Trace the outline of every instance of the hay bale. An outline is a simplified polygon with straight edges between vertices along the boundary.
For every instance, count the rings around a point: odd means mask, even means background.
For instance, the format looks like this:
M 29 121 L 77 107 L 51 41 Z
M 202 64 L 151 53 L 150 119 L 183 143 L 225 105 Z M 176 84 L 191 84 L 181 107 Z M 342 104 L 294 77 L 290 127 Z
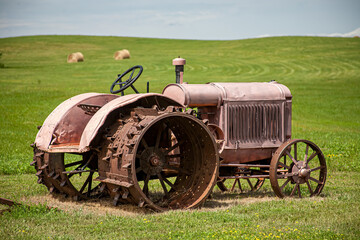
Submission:
M 84 57 L 82 53 L 80 52 L 74 52 L 76 53 L 72 53 L 68 55 L 67 62 L 69 63 L 78 62 L 82 62 L 84 61 Z
M 124 50 L 117 51 L 115 52 L 114 57 L 115 60 L 129 59 L 130 57 L 130 52 L 126 49 L 122 49 Z

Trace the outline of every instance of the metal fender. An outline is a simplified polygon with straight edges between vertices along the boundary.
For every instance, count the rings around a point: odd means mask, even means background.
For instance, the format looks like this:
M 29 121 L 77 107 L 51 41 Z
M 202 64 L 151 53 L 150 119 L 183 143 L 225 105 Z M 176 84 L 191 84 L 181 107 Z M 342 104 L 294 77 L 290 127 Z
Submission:
M 59 151 L 72 152 L 77 152 L 78 147 L 83 130 L 92 117 L 91 111 L 87 111 L 80 107 L 82 105 L 98 108 L 115 99 L 120 97 L 116 95 L 96 93 L 85 93 L 73 97 L 63 102 L 54 109 L 44 122 L 35 139 L 35 146 L 39 149 L 46 152 L 55 152 Z
M 78 150 L 78 152 L 86 152 L 90 150 L 90 147 L 93 141 L 100 134 L 102 126 L 108 126 L 119 118 L 121 108 L 126 107 L 134 108 L 139 107 L 149 108 L 155 105 L 160 109 L 164 109 L 168 106 L 174 106 L 183 107 L 183 105 L 176 101 L 170 98 L 160 94 L 154 93 L 148 93 L 144 94 L 133 94 L 120 97 L 113 100 L 105 105 L 96 112 L 94 116 L 90 119 L 85 128 L 82 134 Z

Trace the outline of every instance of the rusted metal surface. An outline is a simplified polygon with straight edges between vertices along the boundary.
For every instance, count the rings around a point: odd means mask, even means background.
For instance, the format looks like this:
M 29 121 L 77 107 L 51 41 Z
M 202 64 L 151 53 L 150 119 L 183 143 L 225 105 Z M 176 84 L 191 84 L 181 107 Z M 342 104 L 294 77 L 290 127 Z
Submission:
M 155 117 L 153 114 L 140 116 L 134 115 L 120 123 L 115 124 L 111 127 L 108 140 L 105 142 L 99 157 L 99 181 L 105 183 L 116 205 L 119 202 L 131 202 L 141 206 L 147 206 L 156 210 L 179 209 L 193 208 L 202 204 L 211 192 L 217 178 L 219 165 L 216 144 L 210 132 L 202 122 L 192 116 L 177 112 L 164 112 Z M 160 189 L 154 190 L 155 185 L 161 185 Z M 178 154 L 174 154 L 174 150 L 178 150 Z
M 289 89 L 285 86 L 276 82 L 262 83 L 220 83 L 196 84 L 170 84 L 165 87 L 163 91 L 163 95 L 168 96 L 189 107 L 214 106 L 219 106 L 225 101 L 266 101 L 268 100 L 273 101 L 291 99 L 292 97 Z
M 274 81 L 263 83 L 228 83 L 184 84 L 183 79 L 185 59 L 176 58 L 173 63 L 176 67 L 176 84 L 170 84 L 165 87 L 162 94 L 153 93 L 128 95 L 119 97 L 115 95 L 92 93 L 78 95 L 60 104 L 48 117 L 39 131 L 33 145 L 34 155 L 32 164 L 37 171 L 38 181 L 46 186 L 51 193 L 65 195 L 77 200 L 110 196 L 115 204 L 130 203 L 160 211 L 172 209 L 186 209 L 200 206 L 210 194 L 215 184 L 223 191 L 236 191 L 242 193 L 260 190 L 266 179 L 270 179 L 271 185 L 276 195 L 280 197 L 292 196 L 312 196 L 320 194 L 326 181 L 326 162 L 321 150 L 312 142 L 305 140 L 291 140 L 292 95 L 287 87 Z
M 72 198 L 75 200 L 94 198 L 104 195 L 103 190 L 103 186 L 97 182 L 94 182 L 94 173 L 98 172 L 97 165 L 97 156 L 96 152 L 90 152 L 78 156 L 81 158 L 75 160 L 70 156 L 73 154 L 59 153 L 52 153 L 44 152 L 34 147 L 34 160 L 32 163 L 37 171 L 36 175 L 38 178 L 38 183 L 45 185 L 51 193 L 59 193 Z
M 176 83 L 183 84 L 184 65 L 186 64 L 186 60 L 182 58 L 179 57 L 174 59 L 173 60 L 172 64 L 175 66 L 176 78 Z
M 288 88 L 284 85 L 273 82 L 267 83 L 220 83 L 198 84 L 170 84 L 164 88 L 163 94 L 170 97 L 187 106 L 198 108 L 198 115 L 203 119 L 208 119 L 209 123 L 220 128 L 224 134 L 224 144 L 221 156 L 225 162 L 242 163 L 254 161 L 261 159 L 270 159 L 277 148 L 285 141 L 291 138 L 291 100 L 292 96 Z
M 74 146 L 78 145 L 83 130 L 87 123 L 90 119 L 91 115 L 86 114 L 82 109 L 77 106 L 80 104 L 91 104 L 103 106 L 105 104 L 118 97 L 116 95 L 93 93 L 85 93 L 73 97 L 65 101 L 56 108 L 53 111 L 44 122 L 36 137 L 35 142 L 37 148 L 43 151 L 49 151 L 50 144 L 58 147 L 62 145 L 70 145 Z M 66 149 L 66 148 L 61 151 L 72 151 L 73 148 Z
M 99 131 L 106 121 L 110 122 L 110 123 L 115 121 L 122 115 L 128 114 L 125 109 L 132 108 L 129 106 L 136 107 L 151 108 L 152 106 L 156 106 L 160 109 L 164 109 L 168 106 L 182 106 L 181 104 L 171 99 L 160 94 L 152 93 L 146 94 L 133 94 L 124 96 L 120 98 L 115 99 L 108 104 L 97 111 L 95 115 L 91 118 L 89 122 L 86 126 L 82 134 L 78 151 L 81 152 L 85 152 L 89 150 L 91 143 L 99 133 Z
M 165 108 L 170 105 L 175 106 L 181 106 L 181 104 L 159 94 L 150 93 L 148 94 L 135 94 L 129 95 L 119 98 L 115 95 L 107 94 L 88 93 L 76 96 L 65 101 L 56 108 L 48 117 L 40 129 L 37 135 L 34 143 L 37 148 L 45 152 L 62 153 L 67 152 L 82 153 L 90 150 L 89 146 L 91 141 L 97 136 L 99 130 L 110 116 L 110 121 L 114 121 L 122 111 L 118 110 L 130 104 L 136 104 L 136 106 L 150 107 L 156 105 L 160 108 Z
M 170 84 L 165 87 L 163 91 L 163 95 L 170 97 L 174 99 L 178 102 L 189 107 L 217 106 L 221 105 L 224 98 L 223 94 L 223 90 L 215 85 L 209 84 Z

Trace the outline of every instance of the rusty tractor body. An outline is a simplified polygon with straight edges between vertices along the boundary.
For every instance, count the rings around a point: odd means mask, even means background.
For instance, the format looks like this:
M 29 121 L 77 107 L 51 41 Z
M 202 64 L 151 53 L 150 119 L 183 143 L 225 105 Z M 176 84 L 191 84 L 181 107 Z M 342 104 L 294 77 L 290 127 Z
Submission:
M 223 83 L 191 84 L 183 83 L 184 59 L 178 58 L 172 62 L 176 67 L 176 84 L 170 84 L 165 87 L 162 94 L 152 93 L 139 94 L 133 84 L 142 72 L 142 66 L 135 66 L 120 75 L 110 88 L 112 93 L 121 93 L 121 97 L 113 94 L 87 93 L 75 96 L 61 103 L 47 118 L 39 130 L 34 143 L 34 156 L 32 164 L 37 169 L 38 182 L 43 184 L 53 193 L 60 193 L 78 200 L 106 196 L 110 196 L 115 204 L 130 203 L 160 211 L 171 209 L 185 209 L 197 207 L 204 203 L 216 184 L 223 191 L 256 191 L 261 187 L 266 179 L 270 179 L 271 185 L 276 195 L 280 197 L 292 196 L 297 197 L 320 195 L 326 180 L 326 164 L 324 156 L 318 146 L 308 140 L 291 139 L 291 117 L 292 95 L 287 87 L 274 81 L 259 83 Z M 123 91 L 130 86 L 138 94 L 124 95 Z M 126 81 L 121 80 L 130 75 Z

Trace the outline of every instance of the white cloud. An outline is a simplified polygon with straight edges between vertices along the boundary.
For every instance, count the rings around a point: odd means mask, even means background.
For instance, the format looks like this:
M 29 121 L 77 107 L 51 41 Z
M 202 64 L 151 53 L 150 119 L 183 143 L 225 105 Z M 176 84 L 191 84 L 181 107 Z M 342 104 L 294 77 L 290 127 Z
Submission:
M 354 31 L 347 33 L 342 34 L 340 33 L 325 34 L 324 36 L 335 37 L 351 37 L 360 36 L 360 28 L 355 29 Z
M 350 37 L 360 36 L 360 28 L 355 29 L 355 30 L 348 33 L 340 33 L 322 34 L 303 34 L 295 35 L 295 36 L 314 36 L 327 37 L 347 37 L 352 38 Z M 294 36 L 290 34 L 265 34 L 254 37 L 256 38 L 262 38 L 280 36 Z

